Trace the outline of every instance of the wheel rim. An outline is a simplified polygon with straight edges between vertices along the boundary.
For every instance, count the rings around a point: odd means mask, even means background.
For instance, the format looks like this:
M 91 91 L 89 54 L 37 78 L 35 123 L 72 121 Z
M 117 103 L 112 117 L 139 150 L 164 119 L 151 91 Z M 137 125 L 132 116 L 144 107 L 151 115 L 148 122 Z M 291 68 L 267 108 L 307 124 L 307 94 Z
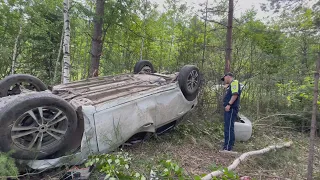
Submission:
M 63 138 L 67 131 L 68 127 L 68 119 L 65 113 L 61 110 L 57 108 L 53 107 L 37 107 L 26 112 L 18 118 L 13 125 L 11 132 L 11 137 L 13 142 L 19 147 L 26 150 L 34 150 L 39 151 L 55 144 L 59 142 Z
M 150 66 L 146 65 L 141 69 L 141 72 L 146 73 L 151 73 L 151 69 Z
M 39 91 L 39 87 L 38 89 L 34 84 L 27 82 L 19 82 L 15 83 L 16 84 L 10 86 L 7 93 L 8 96 L 20 94 L 23 92 L 38 91 Z
M 199 81 L 199 75 L 197 71 L 196 70 L 192 70 L 189 74 L 187 82 L 187 88 L 190 93 L 192 93 L 196 91 L 198 87 Z

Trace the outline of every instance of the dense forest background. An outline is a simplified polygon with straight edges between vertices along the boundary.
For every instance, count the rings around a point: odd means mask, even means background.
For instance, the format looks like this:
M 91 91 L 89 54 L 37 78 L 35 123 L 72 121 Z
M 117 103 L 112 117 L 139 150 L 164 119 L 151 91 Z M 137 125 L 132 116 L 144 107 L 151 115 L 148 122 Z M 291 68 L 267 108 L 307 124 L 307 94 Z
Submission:
M 228 1 L 210 1 L 201 5 L 201 9 L 197 11 L 180 0 L 166 0 L 163 13 L 157 10 L 157 4 L 144 0 L 111 0 L 105 2 L 104 9 L 102 32 L 102 52 L 100 56 L 99 76 L 112 75 L 121 73 L 132 72 L 134 64 L 141 59 L 150 60 L 159 72 L 172 72 L 177 71 L 185 64 L 196 64 L 204 75 L 207 87 L 221 83 L 219 80 L 224 71 L 226 44 L 226 31 L 228 11 Z M 248 11 L 239 18 L 233 18 L 231 71 L 235 74 L 237 79 L 247 86 L 242 96 L 244 109 L 255 113 L 258 118 L 262 114 L 281 112 L 293 112 L 297 114 L 306 113 L 310 114 L 312 102 L 313 74 L 315 69 L 315 62 L 320 51 L 319 37 L 320 17 L 320 3 L 316 2 L 307 7 L 305 1 L 270 0 L 262 6 L 263 10 L 275 13 L 273 18 L 258 20 L 254 9 Z M 48 85 L 53 85 L 61 83 L 61 74 L 63 62 L 63 0 L 0 0 L 0 58 L 0 79 L 12 73 L 25 73 L 37 76 Z M 89 0 L 80 1 L 74 0 L 70 2 L 69 12 L 70 22 L 70 57 L 71 61 L 70 72 L 70 82 L 90 77 L 90 72 L 94 19 L 96 7 L 95 1 Z M 210 98 L 211 94 L 202 101 L 208 102 L 208 108 L 216 107 Z

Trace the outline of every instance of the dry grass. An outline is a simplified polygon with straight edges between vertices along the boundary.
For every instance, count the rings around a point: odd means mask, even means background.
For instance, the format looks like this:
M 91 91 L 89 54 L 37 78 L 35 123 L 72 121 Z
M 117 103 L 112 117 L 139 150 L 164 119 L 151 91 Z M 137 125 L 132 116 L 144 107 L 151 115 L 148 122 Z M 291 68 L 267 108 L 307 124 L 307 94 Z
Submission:
M 143 143 L 139 143 L 129 147 L 122 149 L 129 152 L 133 157 L 132 168 L 141 173 L 148 176 L 151 167 L 158 164 L 159 160 L 170 159 L 182 166 L 189 175 L 199 175 L 206 174 L 214 170 L 218 166 L 226 167 L 230 165 L 236 157 L 233 155 L 219 153 L 223 140 L 223 125 L 218 115 L 211 115 L 210 118 L 199 118 L 193 115 L 183 121 L 176 129 L 161 136 L 153 138 Z M 241 164 L 235 171 L 240 175 L 246 175 L 258 179 L 268 180 L 269 179 L 288 179 L 299 180 L 304 179 L 306 173 L 308 153 L 309 134 L 302 133 L 291 130 L 271 127 L 254 127 L 253 136 L 248 142 L 236 142 L 234 150 L 240 153 L 264 148 L 267 146 L 290 140 L 294 143 L 292 147 L 270 152 L 260 156 L 251 157 Z M 318 138 L 316 144 L 316 151 L 314 167 L 315 172 L 314 179 L 320 179 L 320 139 Z M 103 179 L 103 175 L 97 173 L 92 175 L 90 179 Z M 271 123 L 278 120 L 270 119 Z
M 223 138 L 222 134 L 223 130 L 222 122 L 215 122 L 212 120 L 202 121 L 185 119 L 184 123 L 179 125 L 177 129 L 156 139 L 152 139 L 144 143 L 137 144 L 133 146 L 124 149 L 129 152 L 135 157 L 134 165 L 138 170 L 143 170 L 145 174 L 148 174 L 148 167 L 156 164 L 159 159 L 171 159 L 177 162 L 191 175 L 196 175 L 205 174 L 211 172 L 213 167 L 220 166 L 226 167 L 231 164 L 236 157 L 229 155 L 219 153 Z M 270 152 L 264 155 L 249 158 L 246 162 L 242 163 L 235 171 L 242 175 L 248 175 L 257 179 L 304 179 L 306 173 L 308 153 L 309 135 L 297 132 L 269 127 L 255 127 L 252 138 L 247 142 L 236 142 L 234 150 L 240 153 L 260 149 L 273 144 L 281 143 L 287 140 L 292 140 L 294 143 L 292 147 Z M 320 174 L 320 159 L 319 155 L 320 149 L 320 141 L 318 137 L 316 144 L 315 167 L 315 176 Z

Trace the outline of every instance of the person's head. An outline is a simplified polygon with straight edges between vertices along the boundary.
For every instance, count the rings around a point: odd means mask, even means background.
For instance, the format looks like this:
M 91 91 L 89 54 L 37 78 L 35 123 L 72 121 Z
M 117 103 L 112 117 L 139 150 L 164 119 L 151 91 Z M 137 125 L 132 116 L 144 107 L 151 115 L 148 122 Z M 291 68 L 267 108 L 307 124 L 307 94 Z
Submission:
M 233 79 L 233 74 L 229 72 L 225 74 L 221 79 L 223 81 L 227 84 L 230 84 Z

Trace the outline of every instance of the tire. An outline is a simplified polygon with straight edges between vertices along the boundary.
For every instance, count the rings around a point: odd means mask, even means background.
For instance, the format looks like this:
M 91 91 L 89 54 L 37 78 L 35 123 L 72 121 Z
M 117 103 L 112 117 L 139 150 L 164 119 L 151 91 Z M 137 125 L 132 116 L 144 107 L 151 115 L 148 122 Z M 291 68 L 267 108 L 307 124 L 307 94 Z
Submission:
M 21 92 L 20 86 L 17 86 L 14 85 L 22 83 L 27 83 L 28 85 L 29 86 L 24 88 L 34 91 L 43 91 L 47 90 L 47 88 L 45 84 L 39 79 L 33 76 L 25 74 L 13 74 L 15 75 L 10 75 L 1 80 L 0 81 L 0 88 L 1 86 L 0 93 L 0 97 L 4 97 L 7 96 L 20 94 Z M 15 86 L 15 87 L 11 90 L 10 87 Z
M 144 70 L 144 68 L 146 68 L 147 66 L 148 69 L 149 70 L 144 72 L 149 73 L 154 73 L 154 68 L 151 62 L 146 60 L 142 60 L 138 61 L 135 65 L 134 70 L 134 74 L 137 74 Z
M 188 101 L 193 101 L 197 96 L 199 91 L 200 85 L 200 74 L 199 70 L 196 66 L 190 65 L 185 65 L 180 71 L 178 77 L 178 82 L 181 90 L 183 94 Z M 188 84 L 191 85 L 188 89 Z
M 32 92 L 13 96 L 3 97 L 0 102 L 5 105 L 0 105 L 0 150 L 3 152 L 12 152 L 12 158 L 27 160 L 42 159 L 53 154 L 59 150 L 65 148 L 68 143 L 72 141 L 72 137 L 77 127 L 77 116 L 75 111 L 68 102 L 58 96 L 45 92 Z M 40 114 L 42 114 L 43 120 L 40 120 Z M 41 142 L 41 146 L 39 146 L 39 142 Z M 34 117 L 38 120 L 36 121 L 33 117 Z

